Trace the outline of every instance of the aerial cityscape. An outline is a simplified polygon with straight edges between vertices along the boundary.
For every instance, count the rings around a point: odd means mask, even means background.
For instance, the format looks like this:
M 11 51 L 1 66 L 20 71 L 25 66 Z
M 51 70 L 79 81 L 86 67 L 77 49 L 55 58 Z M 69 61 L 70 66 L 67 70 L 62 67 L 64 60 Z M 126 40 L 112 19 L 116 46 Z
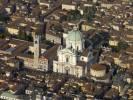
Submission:
M 0 0 L 0 100 L 133 100 L 133 0 Z

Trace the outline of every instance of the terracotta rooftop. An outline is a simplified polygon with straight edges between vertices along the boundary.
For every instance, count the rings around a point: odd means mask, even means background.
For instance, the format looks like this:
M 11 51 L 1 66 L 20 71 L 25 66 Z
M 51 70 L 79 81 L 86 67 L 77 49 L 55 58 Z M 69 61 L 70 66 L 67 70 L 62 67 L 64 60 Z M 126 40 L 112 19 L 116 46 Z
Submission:
M 113 89 L 110 89 L 107 93 L 106 91 L 105 97 L 110 97 L 108 98 L 112 97 L 111 98 L 115 95 L 119 95 L 119 91 L 115 89 L 111 88 Z
M 58 44 L 54 46 L 46 51 L 43 56 L 47 58 L 54 59 L 55 58 L 57 54 L 57 50 L 59 46 Z
M 126 52 L 131 53 L 133 53 L 133 47 L 131 46 L 130 48 L 129 46 L 126 50 Z
M 88 56 L 89 48 L 88 48 L 84 50 L 82 54 L 82 56 L 88 57 L 86 56 Z

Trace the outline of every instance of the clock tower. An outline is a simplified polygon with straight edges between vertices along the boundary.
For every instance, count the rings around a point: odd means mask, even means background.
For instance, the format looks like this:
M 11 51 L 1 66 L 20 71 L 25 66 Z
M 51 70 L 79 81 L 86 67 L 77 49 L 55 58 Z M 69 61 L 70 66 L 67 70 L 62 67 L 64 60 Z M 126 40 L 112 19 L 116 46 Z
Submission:
M 34 47 L 34 68 L 38 69 L 39 67 L 39 63 L 40 51 L 41 51 L 40 48 L 40 35 L 39 35 L 35 33 L 33 33 L 33 39 L 34 45 L 33 43 Z

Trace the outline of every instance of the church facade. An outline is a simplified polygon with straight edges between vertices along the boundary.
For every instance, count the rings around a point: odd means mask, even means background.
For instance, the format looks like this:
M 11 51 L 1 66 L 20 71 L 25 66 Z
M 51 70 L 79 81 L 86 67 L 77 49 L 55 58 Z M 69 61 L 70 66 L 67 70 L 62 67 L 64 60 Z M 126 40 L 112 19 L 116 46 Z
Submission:
M 61 73 L 66 74 L 72 75 L 78 77 L 82 77 L 87 74 L 87 70 L 90 63 L 91 65 L 91 61 L 93 58 L 93 54 L 90 47 L 86 48 L 84 46 L 85 42 L 84 38 L 82 34 L 78 29 L 77 27 L 74 27 L 72 31 L 68 32 L 68 34 L 65 40 L 66 40 L 66 45 L 65 47 L 61 45 L 59 47 L 57 51 L 57 59 L 53 61 L 53 72 Z

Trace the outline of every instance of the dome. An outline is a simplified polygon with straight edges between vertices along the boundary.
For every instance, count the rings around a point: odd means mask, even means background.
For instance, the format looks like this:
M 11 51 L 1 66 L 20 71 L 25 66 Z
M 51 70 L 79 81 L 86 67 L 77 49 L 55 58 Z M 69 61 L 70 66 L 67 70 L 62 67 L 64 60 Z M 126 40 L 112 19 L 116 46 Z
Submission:
M 74 27 L 72 31 L 68 32 L 68 35 L 66 39 L 66 48 L 74 48 L 72 49 L 77 50 L 81 52 L 82 52 L 84 47 L 84 40 L 82 36 L 82 34 L 78 29 L 77 27 Z
M 67 39 L 70 41 L 82 41 L 82 35 L 80 31 L 76 28 L 73 29 L 73 30 L 68 33 L 68 35 Z
M 91 66 L 91 69 L 98 71 L 106 70 L 106 66 L 101 64 L 95 64 Z

